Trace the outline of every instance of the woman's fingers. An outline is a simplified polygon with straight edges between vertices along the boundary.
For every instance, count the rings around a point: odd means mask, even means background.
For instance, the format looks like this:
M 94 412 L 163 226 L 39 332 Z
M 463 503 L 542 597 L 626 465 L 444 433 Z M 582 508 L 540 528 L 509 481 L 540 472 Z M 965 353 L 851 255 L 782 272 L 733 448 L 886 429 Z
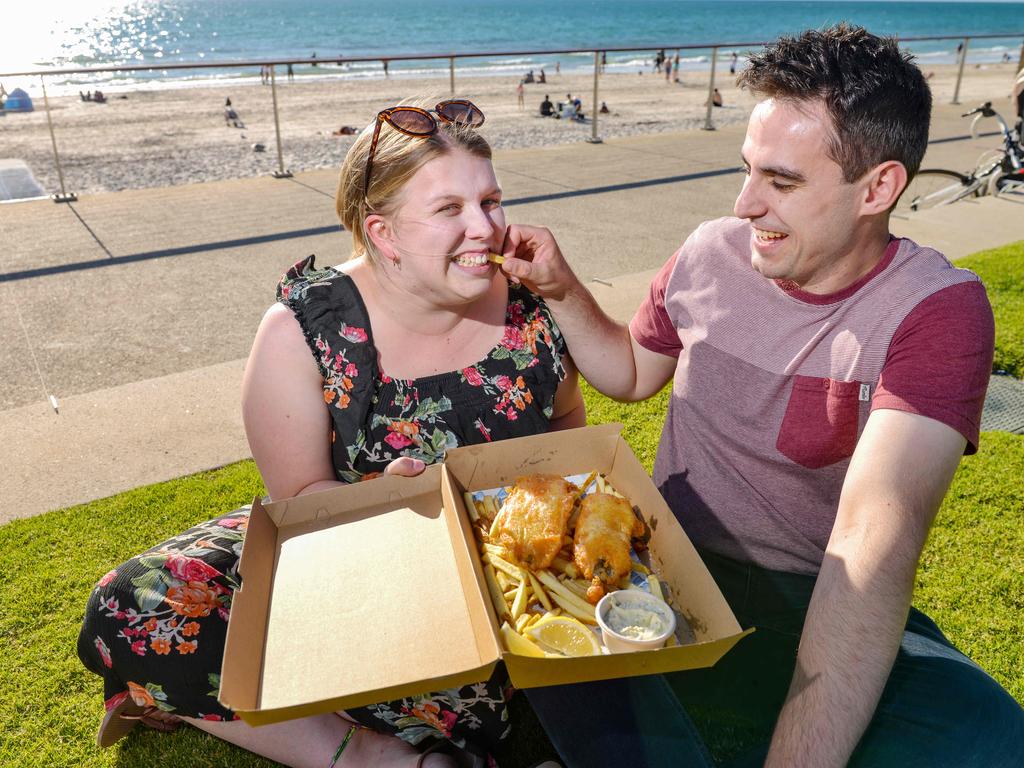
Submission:
M 425 462 L 419 459 L 408 457 L 401 457 L 390 462 L 384 470 L 384 474 L 411 477 L 421 474 L 425 468 Z

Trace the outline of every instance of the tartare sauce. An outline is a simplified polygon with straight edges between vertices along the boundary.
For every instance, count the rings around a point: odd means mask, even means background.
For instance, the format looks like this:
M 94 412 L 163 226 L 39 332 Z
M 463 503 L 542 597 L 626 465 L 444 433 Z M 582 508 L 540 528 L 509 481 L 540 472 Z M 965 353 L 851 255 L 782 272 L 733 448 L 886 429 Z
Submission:
M 662 617 L 656 613 L 641 607 L 620 605 L 613 602 L 605 615 L 605 622 L 610 629 L 622 636 L 638 640 L 651 640 L 664 633 L 666 629 L 666 624 Z

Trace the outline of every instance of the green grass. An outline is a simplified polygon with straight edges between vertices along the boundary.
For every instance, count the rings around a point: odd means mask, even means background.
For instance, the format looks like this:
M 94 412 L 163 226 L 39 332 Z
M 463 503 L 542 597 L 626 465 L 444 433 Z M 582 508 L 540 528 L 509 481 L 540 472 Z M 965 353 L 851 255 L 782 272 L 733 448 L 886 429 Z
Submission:
M 164 538 L 247 502 L 263 490 L 253 462 L 241 462 L 222 469 L 134 490 L 107 499 L 0 526 L 0 766 L 230 766 L 262 768 L 273 764 L 187 728 L 168 736 L 140 728 L 112 750 L 100 751 L 92 741 L 102 713 L 100 680 L 80 665 L 74 649 L 84 604 L 95 580 L 110 568 Z M 915 604 L 936 620 L 954 643 L 988 670 L 1019 701 L 1024 702 L 1024 539 L 1019 517 L 1024 505 L 1024 438 L 1001 433 L 984 433 L 979 454 L 964 459 L 930 536 L 918 574 Z M 1024 242 L 980 253 L 957 263 L 977 271 L 986 282 L 997 319 L 997 368 L 1024 375 L 1024 292 L 1017 277 L 1024 272 Z M 645 403 L 625 405 L 608 400 L 584 386 L 590 423 L 623 422 L 624 436 L 650 471 L 664 418 L 668 389 Z M 529 765 L 545 752 L 543 738 L 528 723 L 525 740 L 511 747 L 503 766 Z M 529 721 L 519 696 L 515 711 Z
M 986 285 L 996 321 L 996 346 L 993 369 L 1005 371 L 1018 378 L 1024 378 L 1024 278 L 1024 240 L 1009 245 L 973 254 L 957 261 L 956 266 L 970 269 L 978 274 Z

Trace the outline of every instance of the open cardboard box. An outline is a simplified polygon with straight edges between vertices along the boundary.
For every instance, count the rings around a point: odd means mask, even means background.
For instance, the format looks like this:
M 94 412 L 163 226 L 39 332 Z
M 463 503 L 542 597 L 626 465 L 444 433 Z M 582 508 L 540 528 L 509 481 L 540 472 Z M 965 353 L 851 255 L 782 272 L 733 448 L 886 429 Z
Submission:
M 704 564 L 614 423 L 454 449 L 416 478 L 389 477 L 267 504 L 254 503 L 240 563 L 243 584 L 233 598 L 219 699 L 253 726 L 443 690 L 486 680 L 499 660 L 505 661 L 514 686 L 525 688 L 711 666 L 744 635 Z M 640 510 L 652 530 L 649 551 L 653 568 L 670 588 L 673 603 L 690 625 L 696 642 L 652 651 L 574 658 L 527 658 L 504 651 L 461 492 L 511 485 L 519 475 L 542 472 L 570 475 L 598 470 Z

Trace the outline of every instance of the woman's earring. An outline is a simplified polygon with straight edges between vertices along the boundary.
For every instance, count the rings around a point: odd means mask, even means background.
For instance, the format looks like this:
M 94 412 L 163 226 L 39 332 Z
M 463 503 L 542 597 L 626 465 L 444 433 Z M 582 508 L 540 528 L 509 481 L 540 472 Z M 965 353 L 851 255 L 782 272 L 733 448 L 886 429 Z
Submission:
M 394 266 L 399 272 L 402 269 L 400 257 L 396 255 L 392 260 Z

